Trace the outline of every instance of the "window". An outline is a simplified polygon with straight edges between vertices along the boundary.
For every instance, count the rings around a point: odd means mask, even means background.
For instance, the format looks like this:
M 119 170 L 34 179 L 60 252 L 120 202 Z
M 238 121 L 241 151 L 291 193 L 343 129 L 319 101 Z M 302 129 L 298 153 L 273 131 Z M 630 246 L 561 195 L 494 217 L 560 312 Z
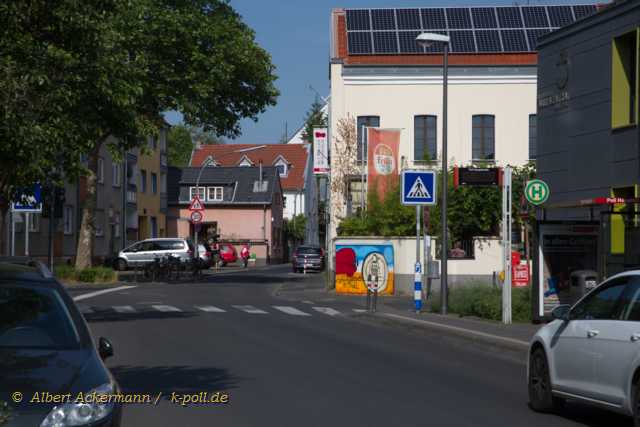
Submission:
M 238 165 L 242 167 L 253 166 L 253 164 L 249 158 L 245 155 L 241 160 Z
M 166 193 L 167 191 L 167 174 L 161 172 L 160 179 L 160 192 L 162 193 Z
M 537 118 L 536 114 L 530 114 L 529 117 L 529 160 L 533 160 L 536 159 L 537 153 Z
M 204 201 L 205 199 L 205 187 L 198 187 L 196 193 L 196 187 L 190 187 L 190 200 L 191 200 L 197 195 L 200 200 Z
M 119 238 L 121 233 L 120 214 L 121 213 L 115 213 L 114 216 L 114 236 L 115 238 Z
M 349 186 L 347 198 L 347 215 L 351 215 L 357 213 L 359 209 L 363 208 L 363 201 L 364 199 L 362 183 L 360 178 L 354 179 L 349 182 Z
M 165 152 L 167 149 L 167 134 L 166 129 L 162 129 L 160 132 L 160 145 L 161 151 Z
M 277 169 L 279 174 L 281 177 L 285 177 L 286 176 L 288 172 L 288 168 L 286 164 L 282 163 L 280 163 L 276 165 L 276 169 Z
M 144 193 L 147 189 L 147 174 L 145 170 L 141 170 L 140 173 L 140 181 L 141 179 L 140 191 Z
M 95 237 L 100 237 L 104 236 L 104 226 L 105 218 L 104 211 L 95 211 L 94 226 Z
M 104 183 L 104 161 L 102 158 L 98 158 L 97 163 L 97 180 L 100 184 Z
M 29 232 L 39 232 L 40 230 L 40 214 L 35 213 L 31 213 L 29 216 Z
M 73 207 L 68 205 L 64 207 L 63 214 L 64 234 L 68 235 L 73 233 Z
M 472 118 L 472 160 L 495 160 L 495 116 L 491 115 L 474 115 Z
M 612 91 L 611 95 L 612 115 L 612 127 L 620 127 L 635 124 L 637 120 L 638 74 L 637 65 L 637 32 L 634 31 L 615 38 L 612 45 Z
M 629 276 L 624 279 L 628 279 L 626 287 L 620 299 L 620 320 L 636 321 L 640 321 L 640 276 Z
M 112 185 L 115 187 L 119 187 L 121 184 L 121 174 L 122 164 L 118 163 L 112 163 Z
M 357 119 L 357 160 L 362 162 L 363 153 L 364 151 L 364 158 L 366 162 L 367 156 L 367 149 L 366 132 L 364 131 L 364 127 L 380 127 L 380 116 L 359 116 Z
M 155 173 L 151 173 L 151 190 L 153 194 L 157 194 L 158 189 L 158 185 L 157 174 Z
M 223 199 L 223 187 L 208 187 L 208 200 L 211 201 L 222 201 Z
M 437 159 L 437 144 L 436 140 L 437 134 L 437 117 L 433 115 L 419 115 L 414 117 L 414 161 L 428 161 Z
M 627 281 L 626 276 L 618 279 L 615 279 L 590 294 L 571 310 L 570 316 L 572 320 L 605 320 L 618 319 L 620 312 L 619 301 Z

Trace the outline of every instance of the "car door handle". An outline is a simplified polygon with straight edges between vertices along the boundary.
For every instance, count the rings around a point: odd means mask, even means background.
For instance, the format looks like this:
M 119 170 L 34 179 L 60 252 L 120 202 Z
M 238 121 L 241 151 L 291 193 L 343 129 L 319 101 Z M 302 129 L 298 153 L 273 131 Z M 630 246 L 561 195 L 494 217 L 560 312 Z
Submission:
M 590 330 L 588 331 L 587 332 L 587 336 L 588 338 L 592 338 L 598 335 L 599 333 L 599 331 L 597 330 Z
M 636 333 L 632 334 L 630 338 L 632 342 L 636 342 L 636 341 L 640 340 L 640 333 Z

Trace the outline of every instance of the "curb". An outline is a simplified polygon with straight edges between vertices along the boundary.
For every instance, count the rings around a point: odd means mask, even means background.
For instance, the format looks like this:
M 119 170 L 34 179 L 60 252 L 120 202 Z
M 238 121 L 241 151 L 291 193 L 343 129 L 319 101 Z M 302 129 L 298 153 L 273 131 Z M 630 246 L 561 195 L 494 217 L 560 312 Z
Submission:
M 478 331 L 430 321 L 415 319 L 390 313 L 377 312 L 374 316 L 378 316 L 383 317 L 401 322 L 441 331 L 446 331 L 454 335 L 475 339 L 484 342 L 509 348 L 509 349 L 519 351 L 526 351 L 529 347 L 529 343 L 525 341 Z

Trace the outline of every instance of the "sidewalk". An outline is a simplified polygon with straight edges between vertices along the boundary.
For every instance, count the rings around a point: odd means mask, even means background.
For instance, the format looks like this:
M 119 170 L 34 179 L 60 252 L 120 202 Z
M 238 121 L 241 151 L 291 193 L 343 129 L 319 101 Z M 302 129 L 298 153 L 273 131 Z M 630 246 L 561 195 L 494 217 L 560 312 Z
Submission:
M 518 350 L 526 350 L 531 339 L 542 325 L 527 323 L 515 323 L 508 326 L 498 322 L 468 317 L 461 317 L 455 314 L 443 315 L 428 312 L 425 306 L 419 315 L 414 310 L 414 301 L 409 297 L 386 296 L 378 298 L 376 313 L 361 313 L 357 316 L 381 317 L 393 321 L 440 331 Z M 312 276 L 304 283 L 284 284 L 277 293 L 304 299 L 315 299 L 330 297 L 350 304 L 357 308 L 364 309 L 366 305 L 366 296 L 352 295 L 338 295 L 333 290 L 327 291 L 324 287 L 324 281 Z

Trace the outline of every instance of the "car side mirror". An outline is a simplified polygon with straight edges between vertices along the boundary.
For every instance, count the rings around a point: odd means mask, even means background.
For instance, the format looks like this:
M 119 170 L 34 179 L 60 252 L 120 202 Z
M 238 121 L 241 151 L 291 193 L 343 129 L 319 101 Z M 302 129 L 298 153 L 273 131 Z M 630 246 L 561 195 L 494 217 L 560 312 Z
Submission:
M 99 340 L 98 346 L 98 350 L 100 357 L 104 360 L 114 355 L 114 352 L 112 343 L 107 339 L 103 337 L 100 337 Z
M 554 319 L 565 321 L 569 321 L 570 319 L 570 315 L 569 317 L 571 306 L 567 304 L 562 304 L 564 305 L 560 305 L 553 309 L 551 314 L 553 319 Z

